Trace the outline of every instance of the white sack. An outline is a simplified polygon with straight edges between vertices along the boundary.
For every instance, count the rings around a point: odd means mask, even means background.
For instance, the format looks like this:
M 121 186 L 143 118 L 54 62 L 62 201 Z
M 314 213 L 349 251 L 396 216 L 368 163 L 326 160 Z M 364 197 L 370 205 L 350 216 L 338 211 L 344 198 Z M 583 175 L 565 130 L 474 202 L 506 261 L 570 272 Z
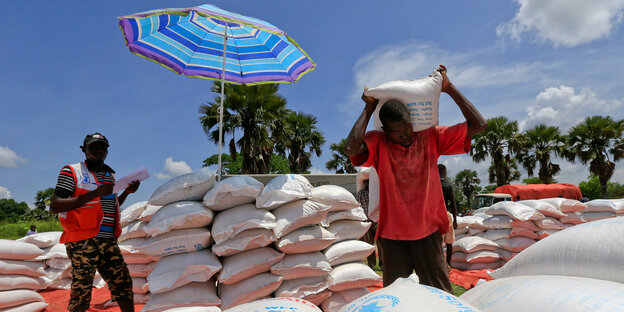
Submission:
M 379 180 L 378 175 L 374 167 L 358 167 L 358 173 L 356 177 L 356 185 L 358 193 L 363 187 L 364 180 L 369 180 L 369 194 L 368 217 L 369 219 L 375 222 L 378 222 L 379 216 Z
M 226 256 L 230 256 L 244 251 L 267 246 L 276 241 L 277 239 L 274 233 L 271 229 L 249 229 L 241 232 L 221 243 L 212 246 L 212 250 L 216 255 L 221 257 Z
M 333 269 L 330 273 L 327 281 L 329 290 L 333 292 L 337 292 L 349 289 L 368 287 L 377 284 L 383 279 L 369 267 L 363 263 L 357 262 L 349 263 L 339 265 L 333 268 Z
M 40 261 L 47 260 L 53 258 L 68 258 L 66 250 L 66 246 L 63 244 L 59 243 L 50 247 L 43 249 L 44 253 L 37 257 L 33 259 L 29 260 L 30 261 Z
M 594 221 L 599 220 L 616 217 L 618 215 L 612 212 L 602 211 L 597 211 L 593 212 L 581 212 L 580 215 L 581 219 L 586 222 L 590 222 Z
M 35 245 L 30 243 L 4 239 L 0 239 L 0 259 L 13 260 L 29 260 L 34 259 L 43 254 L 44 254 L 44 250 L 41 249 Z
M 465 237 L 461 239 L 457 240 L 453 243 L 453 251 L 461 251 L 467 253 L 469 253 L 481 250 L 495 250 L 500 247 L 494 242 L 484 238 L 476 236 L 472 236 L 468 237 Z
M 510 237 L 521 237 L 519 236 L 526 237 L 532 239 L 537 239 L 539 238 L 537 233 L 529 229 L 521 227 L 515 227 L 513 228 L 512 228 L 510 233 Z
M 510 238 L 511 236 L 511 229 L 492 229 L 475 235 L 493 241 L 504 238 Z
M 44 270 L 45 264 L 43 261 L 30 261 L 12 260 L 8 260 L 0 259 L 0 275 L 24 275 L 28 276 L 37 277 L 42 276 L 46 274 Z
M 20 275 L 0 275 L 0 291 L 18 289 L 24 289 L 37 290 L 41 289 L 45 286 L 43 280 L 39 278 L 35 277 Z
M 222 261 L 223 268 L 218 278 L 218 283 L 229 284 L 233 284 L 250 277 L 258 274 L 270 271 L 272 265 L 280 261 L 285 255 L 269 247 L 264 247 L 243 252 L 232 256 L 224 257 Z
M 136 248 L 141 252 L 147 255 L 156 256 L 162 256 L 186 252 L 190 252 L 207 248 L 210 246 L 211 240 L 210 231 L 206 228 L 192 228 L 188 229 L 174 230 L 158 236 L 149 238 L 146 241 L 143 245 Z
M 280 238 L 296 229 L 320 223 L 325 217 L 329 211 L 330 206 L 325 205 L 311 200 L 299 200 L 285 204 L 272 211 L 276 219 L 276 225 L 273 230 L 277 238 Z
M 572 199 L 560 198 L 547 198 L 545 199 L 540 199 L 554 206 L 563 212 L 568 213 L 580 211 L 585 209 L 588 207 L 584 204 L 577 200 Z
M 535 210 L 535 209 L 523 204 L 519 202 L 506 201 L 502 201 L 494 204 L 488 209 L 486 213 L 493 216 L 508 216 L 515 220 L 522 221 L 532 220 L 536 220 L 544 217 L 545 216 Z
M 299 299 L 287 298 L 283 297 L 281 298 L 271 298 L 253 301 L 248 303 L 242 304 L 223 311 L 226 312 L 284 312 L 288 311 L 299 312 L 321 312 L 320 309 L 309 302 Z
M 120 225 L 123 226 L 130 223 L 138 220 L 142 213 L 145 209 L 147 205 L 147 201 L 141 201 L 131 205 L 124 209 L 120 213 Z
M 271 294 L 279 287 L 282 281 L 282 277 L 268 273 L 262 273 L 231 285 L 223 284 L 219 284 L 219 294 L 222 300 L 221 309 L 226 310 L 232 307 L 253 301 L 257 299 L 262 298 Z
M 165 205 L 155 213 L 155 214 L 149 222 L 144 228 L 145 233 L 149 236 L 153 237 L 172 230 L 181 229 L 203 227 L 207 226 L 212 222 L 214 215 L 212 211 L 202 206 L 200 202 L 194 201 L 180 201 Z
M 71 260 L 67 258 L 50 258 L 52 259 L 45 260 L 45 265 L 46 265 L 50 268 L 56 269 L 65 270 L 71 267 Z
M 341 220 L 331 223 L 330 226 L 326 229 L 330 232 L 337 238 L 337 241 L 340 241 L 354 239 L 360 239 L 367 232 L 371 225 L 371 222 L 365 222 L 350 220 Z
M 155 293 L 159 293 L 169 291 L 192 282 L 204 282 L 210 280 L 211 277 L 221 270 L 222 266 L 218 258 L 208 249 L 198 251 L 171 255 L 161 258 L 147 278 L 150 292 Z
M 317 251 L 315 252 L 285 255 L 281 260 L 273 265 L 270 270 L 272 274 L 282 276 L 283 281 L 308 277 L 326 276 L 332 269 L 330 264 L 322 253 Z
M 588 212 L 605 212 L 620 213 L 624 213 L 624 204 L 617 200 L 601 199 L 597 199 L 586 202 L 585 205 L 588 207 L 581 211 L 585 213 Z
M 611 218 L 577 225 L 561 231 L 537 242 L 519 254 L 500 269 L 489 274 L 496 279 L 506 277 L 522 275 L 562 275 L 583 277 L 607 280 L 624 283 L 624 270 L 622 270 L 622 259 L 624 259 L 624 232 L 624 218 Z
M 497 215 L 489 217 L 483 220 L 483 224 L 487 227 L 491 229 L 496 229 L 511 228 L 512 226 L 512 221 L 518 221 L 508 216 L 502 215 Z M 523 221 L 526 222 L 528 221 Z
M 275 177 L 267 183 L 262 191 L 256 200 L 256 207 L 263 208 L 271 210 L 292 201 L 307 198 L 311 195 L 312 186 L 308 180 L 301 175 L 291 174 L 286 174 Z
M 608 281 L 568 276 L 535 275 L 537 276 L 522 276 L 499 279 L 480 284 L 463 294 L 460 298 L 473 305 L 485 312 L 497 312 L 501 311 L 510 312 L 539 311 L 560 312 L 605 311 L 621 311 L 624 306 L 622 299 L 624 295 L 624 284 Z
M 490 250 L 481 250 L 474 252 L 470 253 L 458 252 L 454 252 L 452 255 L 451 261 L 457 262 L 472 263 L 483 263 L 496 261 L 500 259 L 501 257 L 497 250 L 492 251 Z
M 493 242 L 499 245 L 499 247 L 512 252 L 519 252 L 524 250 L 530 246 L 535 244 L 536 240 L 525 237 L 516 237 L 499 239 Z
M 546 217 L 539 220 L 534 220 L 535 224 L 542 230 L 547 229 L 554 229 L 561 230 L 567 228 L 558 220 L 550 217 Z
M 302 300 L 305 300 L 313 304 L 318 307 L 319 306 L 326 300 L 331 296 L 332 292 L 327 289 L 324 290 L 318 293 L 309 295 L 302 298 Z
M 142 254 L 127 254 L 123 255 L 124 261 L 125 261 L 127 265 L 136 264 L 149 264 L 153 262 L 157 261 L 161 258 L 158 256 L 152 256 L 145 254 L 140 253 Z
M 265 209 L 258 209 L 252 204 L 244 204 L 219 212 L 214 218 L 211 232 L 214 240 L 217 244 L 221 244 L 231 237 L 232 237 L 243 231 L 251 229 L 271 229 L 275 228 L 275 217 L 272 213 Z
M 559 221 L 565 225 L 566 224 L 581 224 L 586 222 L 587 221 L 583 220 L 579 214 L 575 212 L 570 212 L 572 213 L 567 213 L 565 217 L 560 218 Z
M 131 277 L 141 277 L 146 278 L 153 270 L 158 262 L 149 262 L 151 263 L 139 264 L 127 264 L 128 269 L 130 273 Z
M 318 276 L 316 277 L 307 277 L 288 280 L 284 280 L 280 286 L 275 292 L 275 297 L 286 297 L 299 298 L 299 299 L 318 294 L 326 290 L 328 286 L 326 279 L 322 276 Z
M 216 183 L 213 188 L 208 191 L 204 196 L 202 204 L 206 207 L 214 211 L 221 211 L 226 209 L 244 204 L 252 203 L 255 204 L 256 198 L 262 191 L 264 187 L 262 183 L 250 176 L 233 176 Z
M 49 232 L 44 232 L 32 234 L 18 239 L 15 241 L 30 243 L 40 248 L 47 248 L 59 243 L 60 237 L 63 232 L 61 231 L 53 231 Z
M 544 229 L 546 230 L 541 230 L 536 233 L 537 236 L 538 234 L 538 239 L 543 239 L 551 235 L 560 231 L 561 230 L 555 229 Z
M 359 221 L 363 222 L 369 220 L 363 208 L 361 207 L 357 207 L 348 210 L 329 212 L 327 216 L 319 223 L 327 228 L 332 222 L 340 220 L 352 220 Z
M 458 228 L 463 227 L 475 228 L 484 229 L 489 229 L 489 227 L 485 226 L 483 223 L 484 218 L 477 216 L 471 215 L 473 216 L 458 216 L 457 219 L 457 224 Z
M 361 312 L 368 311 L 366 307 L 376 307 L 378 311 L 391 312 L 427 312 L 431 311 L 440 312 L 476 312 L 481 311 L 476 308 L 462 299 L 436 288 L 424 285 L 420 285 L 417 275 L 413 274 L 408 278 L 399 278 L 389 286 L 375 291 L 356 300 L 339 310 L 341 312 Z
M 4 312 L 35 312 L 44 311 L 48 305 L 47 303 L 43 302 L 30 302 L 28 303 L 27 303 L 12 307 L 10 309 L 2 310 Z
M 134 238 L 143 238 L 147 237 L 145 230 L 146 225 L 147 226 L 148 222 L 144 221 L 136 221 L 128 224 L 122 227 L 121 235 L 118 238 L 118 242 L 122 242 Z
M 517 202 L 523 204 L 532 208 L 539 212 L 545 216 L 551 217 L 558 218 L 564 217 L 566 215 L 560 209 L 551 204 L 546 201 L 540 200 L 523 200 Z
M 504 265 L 504 261 L 500 260 L 496 260 L 498 261 L 487 262 L 473 263 L 459 262 L 451 261 L 451 267 L 461 270 L 481 270 L 485 269 L 490 270 L 498 269 Z
M 153 205 L 147 204 L 144 210 L 139 217 L 139 220 L 147 222 L 149 222 L 153 216 L 162 206 L 158 205 Z
M 373 126 L 375 130 L 381 130 L 381 122 L 379 118 L 379 112 L 381 107 L 389 100 L 394 99 L 399 101 L 406 106 L 410 114 L 410 120 L 414 131 L 421 131 L 437 125 L 439 116 L 438 117 L 439 101 L 443 78 L 436 69 L 431 76 L 415 80 L 401 80 L 386 82 L 376 87 L 365 89 L 364 94 L 380 100 L 373 114 Z
M 163 206 L 177 201 L 190 200 L 201 201 L 206 193 L 212 188 L 215 182 L 215 173 L 207 168 L 201 168 L 203 169 L 191 173 L 182 175 L 171 179 L 157 188 L 148 201 L 149 205 Z
M 0 292 L 0 308 L 3 312 L 4 309 L 11 308 L 24 304 L 34 302 L 44 302 L 44 298 L 36 292 L 32 290 L 26 290 L 23 289 L 19 290 L 8 290 Z
M 141 311 L 145 312 L 156 311 L 164 311 L 168 309 L 175 308 L 201 306 L 218 306 L 221 302 L 216 293 L 216 289 L 214 281 L 207 282 L 193 282 L 175 289 L 171 291 L 157 294 L 151 294 L 150 298 L 148 302 Z
M 532 231 L 537 231 L 540 229 L 536 224 L 535 222 L 530 220 L 524 221 L 522 221 L 512 220 L 510 224 L 512 228 L 525 228 Z
M 138 238 L 136 238 L 128 239 L 118 243 L 118 245 L 122 254 L 141 254 L 141 253 L 137 248 L 141 246 L 145 243 L 147 239 L 142 237 Z
M 353 194 L 343 187 L 334 185 L 322 185 L 312 189 L 309 199 L 322 204 L 330 206 L 330 211 L 336 211 L 349 210 L 360 206 Z
M 277 241 L 276 244 L 277 249 L 282 252 L 287 254 L 300 253 L 304 253 L 323 250 L 324 249 L 336 241 L 336 237 L 332 233 L 320 226 L 310 226 L 295 230 Z
M 333 244 L 324 251 L 324 255 L 331 266 L 335 266 L 341 264 L 351 262 L 365 260 L 369 255 L 375 251 L 375 246 L 360 240 L 346 240 Z
M 324 312 L 336 312 L 345 305 L 357 299 L 370 293 L 369 289 L 365 287 L 363 288 L 349 289 L 344 291 L 336 292 L 332 293 L 330 297 L 321 304 L 322 308 Z

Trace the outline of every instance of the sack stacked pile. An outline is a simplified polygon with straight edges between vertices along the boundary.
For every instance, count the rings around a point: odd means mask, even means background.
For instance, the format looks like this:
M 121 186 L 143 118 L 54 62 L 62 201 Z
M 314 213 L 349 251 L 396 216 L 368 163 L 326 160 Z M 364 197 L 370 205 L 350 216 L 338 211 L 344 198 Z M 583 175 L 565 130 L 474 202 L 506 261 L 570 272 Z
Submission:
M 0 239 L 0 310 L 42 311 L 47 305 L 42 297 L 35 291 L 45 288 L 45 282 L 41 277 L 46 275 L 45 268 L 45 264 L 43 260 L 33 260 L 45 253 L 44 251 L 34 244 L 22 241 L 16 241 Z
M 481 269 L 498 269 L 519 253 L 535 243 L 553 234 L 576 225 L 592 221 L 620 216 L 624 216 L 624 200 L 619 199 L 611 200 L 594 200 L 584 203 L 575 200 L 560 198 L 551 198 L 547 199 L 499 202 L 489 207 L 478 209 L 472 216 L 458 217 L 458 227 L 455 231 L 456 239 L 453 245 L 453 253 L 451 266 L 462 270 Z

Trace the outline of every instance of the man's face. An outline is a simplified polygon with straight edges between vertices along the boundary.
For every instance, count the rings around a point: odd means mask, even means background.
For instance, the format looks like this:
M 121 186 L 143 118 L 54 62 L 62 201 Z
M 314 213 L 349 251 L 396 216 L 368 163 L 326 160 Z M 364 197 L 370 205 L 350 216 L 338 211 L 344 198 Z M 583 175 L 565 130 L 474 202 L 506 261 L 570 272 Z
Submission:
M 412 126 L 409 121 L 405 120 L 398 121 L 388 121 L 382 128 L 385 133 L 390 136 L 392 143 L 399 144 L 404 147 L 407 147 L 411 145 L 413 140 L 413 130 Z
M 102 162 L 106 159 L 108 152 L 108 146 L 103 142 L 94 142 L 84 148 L 85 155 L 87 160 L 102 161 Z

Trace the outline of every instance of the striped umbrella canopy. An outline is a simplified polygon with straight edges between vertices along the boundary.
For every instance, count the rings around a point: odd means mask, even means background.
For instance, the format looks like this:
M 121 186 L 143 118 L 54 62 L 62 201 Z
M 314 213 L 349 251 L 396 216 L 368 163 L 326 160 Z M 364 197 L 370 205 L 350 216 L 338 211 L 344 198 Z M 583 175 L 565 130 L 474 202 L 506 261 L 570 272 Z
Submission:
M 175 8 L 155 10 L 119 17 L 119 24 L 129 50 L 135 54 L 153 61 L 177 73 L 188 77 L 221 80 L 221 103 L 220 107 L 218 168 L 219 180 L 221 173 L 223 103 L 225 82 L 249 85 L 268 83 L 288 83 L 295 82 L 303 75 L 315 69 L 316 65 L 302 48 L 284 32 L 270 23 L 254 18 L 226 11 L 212 5 L 203 5 L 195 7 L 175 9 Z

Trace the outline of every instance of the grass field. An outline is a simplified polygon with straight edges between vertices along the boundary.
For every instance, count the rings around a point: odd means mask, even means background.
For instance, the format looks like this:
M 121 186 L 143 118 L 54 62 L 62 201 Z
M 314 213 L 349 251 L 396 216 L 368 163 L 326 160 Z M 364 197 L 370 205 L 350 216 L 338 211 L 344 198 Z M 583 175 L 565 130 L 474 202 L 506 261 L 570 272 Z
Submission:
M 30 226 L 34 224 L 37 228 L 37 232 L 62 231 L 62 228 L 57 218 L 53 218 L 52 220 L 40 221 L 22 221 L 14 223 L 0 222 L 0 239 L 10 239 L 12 240 L 24 237 L 30 228 Z

